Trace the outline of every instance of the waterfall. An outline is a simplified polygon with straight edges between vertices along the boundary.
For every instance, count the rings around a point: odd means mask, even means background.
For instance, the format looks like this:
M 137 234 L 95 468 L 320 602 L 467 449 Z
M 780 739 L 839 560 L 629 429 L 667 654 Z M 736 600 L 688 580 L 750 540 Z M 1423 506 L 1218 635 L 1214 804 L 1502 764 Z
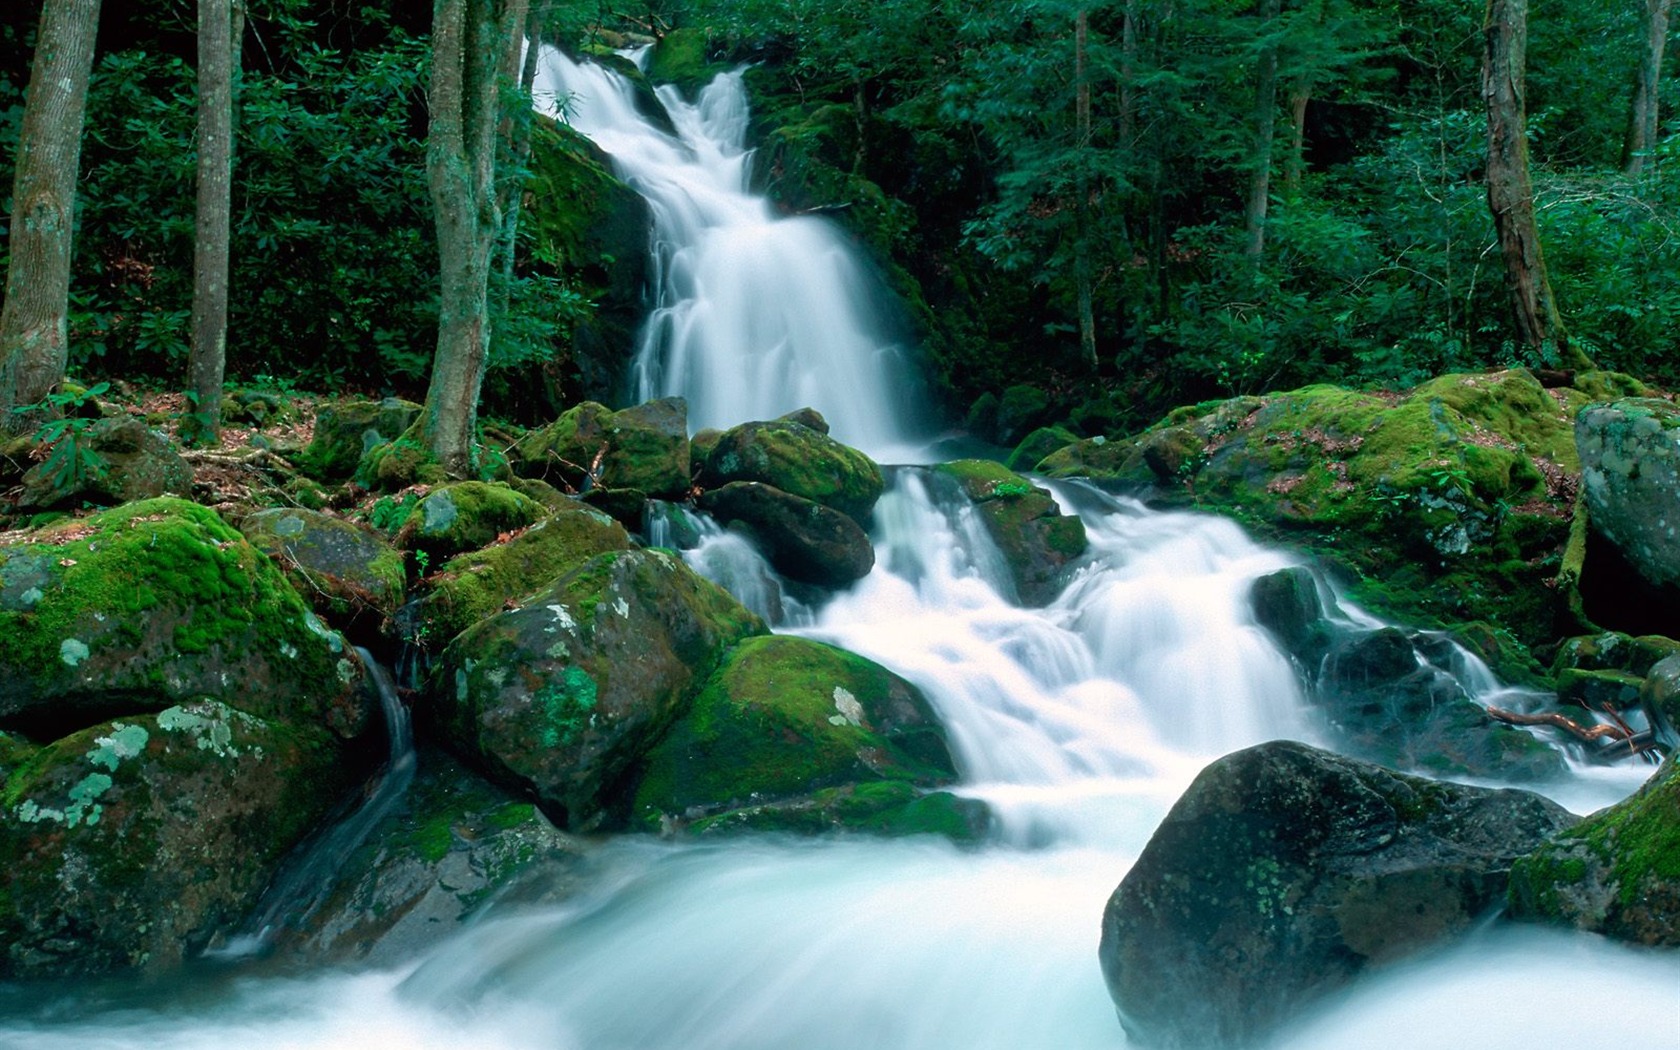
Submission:
M 691 426 L 723 428 L 812 406 L 826 417 L 836 438 L 888 461 L 901 460 L 917 445 L 913 374 L 883 318 L 883 298 L 876 279 L 835 227 L 815 216 L 778 217 L 767 199 L 748 192 L 751 157 L 745 146 L 748 114 L 742 71 L 721 74 L 691 102 L 671 87 L 660 88 L 658 97 L 670 115 L 677 137 L 659 128 L 637 109 L 631 83 L 595 64 L 573 62 L 555 49 L 543 48 L 534 91 L 538 107 L 590 137 L 612 157 L 617 171 L 652 207 L 653 308 L 640 339 L 633 366 L 638 401 L 667 395 L 687 398 Z

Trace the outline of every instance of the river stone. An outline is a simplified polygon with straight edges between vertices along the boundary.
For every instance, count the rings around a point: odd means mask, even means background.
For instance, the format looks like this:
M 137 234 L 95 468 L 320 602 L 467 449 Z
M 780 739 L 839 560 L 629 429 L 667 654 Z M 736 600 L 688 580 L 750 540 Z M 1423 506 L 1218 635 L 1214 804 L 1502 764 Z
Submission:
M 300 457 L 299 463 L 322 480 L 341 481 L 354 474 L 363 457 L 377 446 L 393 441 L 406 432 L 420 414 L 423 406 L 396 398 L 387 398 L 380 401 L 354 399 L 324 404 L 318 409 L 311 441 Z
M 1062 514 L 1049 492 L 999 464 L 985 460 L 957 460 L 934 467 L 935 475 L 955 483 L 974 505 L 983 526 L 1004 557 L 1018 601 L 1027 606 L 1045 606 L 1055 599 L 1063 587 L 1067 565 L 1086 551 L 1088 541 L 1082 520 L 1075 516 Z
M 199 700 L 108 722 L 67 736 L 42 751 L 8 781 L 0 817 L 0 857 L 6 858 L 6 890 L 0 897 L 0 977 L 65 977 L 128 969 L 158 972 L 177 966 L 204 946 L 218 928 L 235 922 L 255 904 L 279 862 L 348 787 L 352 768 L 329 732 L 267 721 L 215 701 Z
M 686 402 L 680 398 L 665 398 L 615 412 L 596 402 L 586 402 L 568 410 L 551 426 L 530 432 L 516 446 L 516 469 L 522 476 L 559 478 L 579 492 L 596 487 L 611 489 L 633 489 L 654 497 L 681 497 L 690 487 L 690 450 L 687 432 Z
M 1641 686 L 1640 702 L 1648 720 L 1652 723 L 1659 737 L 1671 750 L 1680 745 L 1680 735 L 1676 731 L 1680 726 L 1680 654 L 1663 659 L 1653 666 Z
M 1680 408 L 1661 399 L 1633 398 L 1587 407 L 1576 420 L 1575 434 L 1582 467 L 1581 492 L 1589 508 L 1591 525 L 1608 539 L 1647 582 L 1660 586 L 1680 585 Z
M 640 550 L 600 554 L 574 569 L 519 608 L 499 614 L 465 631 L 444 651 L 427 693 L 433 720 L 446 743 L 497 782 L 534 795 L 554 822 L 574 831 L 606 822 L 623 774 L 683 711 L 688 698 L 730 645 L 766 630 L 760 619 L 666 551 Z
M 407 579 L 403 555 L 372 530 L 342 518 L 299 508 L 272 508 L 249 515 L 240 524 L 242 534 L 283 569 L 298 591 L 329 624 L 341 630 L 355 626 L 376 627 L 394 614 L 402 603 Z
M 505 535 L 534 524 L 548 515 L 542 504 L 502 483 L 464 481 L 434 489 L 418 502 L 397 535 L 396 544 L 403 549 L 423 552 L 431 564 L 489 545 Z
M 1239 751 L 1205 768 L 1166 817 L 1105 908 L 1099 959 L 1124 1029 L 1138 1045 L 1203 1049 L 1250 1045 L 1309 1004 L 1348 984 L 1368 968 L 1389 965 L 1451 939 L 1501 903 L 1512 861 L 1576 819 L 1556 804 L 1528 792 L 1470 787 L 1409 776 L 1293 742 L 1279 741 Z
M 706 493 L 699 505 L 722 522 L 743 525 L 777 571 L 791 579 L 831 587 L 843 587 L 867 575 L 874 566 L 874 549 L 867 534 L 853 519 L 833 509 L 764 484 L 752 482 L 732 482 Z
M 1038 427 L 1021 440 L 1007 458 L 1005 465 L 1013 471 L 1033 471 L 1039 462 L 1053 453 L 1078 441 L 1078 436 L 1063 426 Z
M 1517 861 L 1511 873 L 1509 901 L 1512 918 L 1573 927 L 1634 944 L 1668 947 L 1680 946 L 1680 772 L 1672 755 L 1638 792 L 1622 802 L 1593 814 Z
M 761 483 L 839 511 L 867 527 L 871 510 L 885 487 L 879 467 L 864 454 L 836 441 L 823 432 L 797 422 L 797 413 L 775 420 L 742 424 L 722 433 L 706 458 L 703 477 L 707 485 L 715 488 L 735 481 Z
M 343 739 L 359 735 L 368 724 L 374 705 L 355 654 L 311 612 L 274 563 L 206 507 L 166 498 L 126 505 L 86 518 L 55 522 L 0 550 L 0 724 L 47 740 L 119 715 L 150 711 L 201 698 L 220 699 L 248 713 L 280 723 L 329 727 Z
M 1255 579 L 1250 592 L 1250 601 L 1257 622 L 1270 633 L 1282 648 L 1308 668 L 1316 668 L 1328 644 L 1330 627 L 1325 619 L 1316 579 L 1310 570 L 1299 566 L 1292 566 Z
M 160 432 L 150 429 L 144 421 L 130 416 L 97 421 L 77 438 L 64 438 L 52 456 L 30 469 L 23 478 L 23 493 L 17 504 L 22 510 L 86 503 L 109 505 L 158 497 L 166 494 L 191 495 L 193 470 Z M 92 455 L 92 464 L 66 473 L 65 464 L 57 455 Z
M 689 710 L 650 754 L 634 801 L 633 820 L 644 828 L 667 829 L 729 809 L 810 794 L 821 789 L 891 779 L 926 786 L 949 782 L 957 776 L 941 729 L 925 698 L 913 685 L 871 660 L 822 643 L 797 637 L 767 636 L 748 639 L 733 649 L 692 702 Z
M 633 544 L 622 526 L 600 512 L 569 498 L 559 511 L 509 540 L 447 561 L 422 582 L 422 593 L 412 614 L 417 631 L 415 640 L 429 646 L 442 646 L 468 627 L 518 603 L 591 557 L 604 552 L 628 550 Z

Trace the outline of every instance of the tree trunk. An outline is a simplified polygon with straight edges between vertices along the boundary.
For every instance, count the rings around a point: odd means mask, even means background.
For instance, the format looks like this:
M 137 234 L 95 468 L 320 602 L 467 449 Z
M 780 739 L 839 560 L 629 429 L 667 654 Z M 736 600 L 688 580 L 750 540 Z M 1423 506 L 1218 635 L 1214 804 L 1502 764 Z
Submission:
M 1121 102 L 1120 129 L 1122 146 L 1129 152 L 1134 149 L 1137 141 L 1137 92 L 1139 0 L 1127 0 L 1124 10 L 1122 30 L 1121 65 Z
M 502 81 L 517 59 L 519 31 L 524 25 L 527 0 L 435 0 L 427 168 L 439 247 L 441 293 L 438 342 L 419 434 L 428 451 L 452 476 L 466 476 L 474 472 L 477 404 L 488 360 L 490 329 L 488 290 L 491 253 L 502 225 L 495 177 Z
M 512 287 L 515 276 L 516 245 L 520 218 L 522 193 L 531 150 L 532 110 L 525 105 L 520 111 L 509 115 L 507 131 L 509 171 L 502 173 L 499 201 L 502 215 L 502 223 L 495 255 L 499 262 L 499 287 L 496 317 L 505 318 L 510 308 Z M 526 44 L 523 64 L 518 71 L 518 82 L 522 99 L 531 96 L 538 65 L 541 31 L 551 0 L 533 0 L 522 32 Z
M 1284 197 L 1292 202 L 1297 201 L 1300 196 L 1305 167 L 1304 149 L 1305 145 L 1304 133 L 1306 113 L 1311 97 L 1311 78 L 1305 74 L 1299 74 L 1292 83 L 1289 99 L 1291 118 L 1290 137 L 1284 171 L 1285 188 Z
M 1088 59 L 1088 12 L 1082 8 L 1076 13 L 1075 66 L 1077 144 L 1076 201 L 1075 260 L 1078 319 L 1082 355 L 1093 372 L 1098 368 L 1092 299 L 1090 189 L 1085 155 L 1092 143 L 1092 106 Z
M 1254 117 L 1254 145 L 1250 160 L 1251 172 L 1245 212 L 1246 245 L 1245 254 L 1251 262 L 1258 264 L 1264 253 L 1265 227 L 1269 203 L 1270 179 L 1275 131 L 1276 93 L 1278 51 L 1275 39 L 1265 46 L 1260 56 L 1256 82 Z M 1262 8 L 1263 32 L 1270 36 L 1275 33 L 1281 5 L 1279 0 L 1264 0 Z
M 1670 12 L 1674 0 L 1642 0 L 1644 37 L 1624 151 L 1624 165 L 1627 175 L 1638 176 L 1643 172 L 1649 153 L 1656 143 L 1659 125 L 1659 86 Z
M 88 88 L 96 41 L 100 0 L 45 0 L 20 132 L 14 181 L 9 263 L 4 306 L 0 313 L 0 430 L 32 425 L 34 420 L 13 416 L 12 407 L 37 404 L 62 381 L 68 358 L 68 296 L 73 238 L 75 193 Z
M 1488 109 L 1488 157 L 1486 173 L 1489 203 L 1495 225 L 1520 343 L 1543 358 L 1555 352 L 1559 361 L 1573 367 L 1590 368 L 1591 362 L 1567 340 L 1549 284 L 1534 211 L 1526 142 L 1524 104 L 1524 73 L 1526 45 L 1527 0 L 1488 0 L 1484 28 L 1486 46 L 1482 85 Z
M 234 26 L 243 24 L 241 5 L 231 0 L 199 0 L 198 53 L 198 149 L 194 255 L 194 288 L 189 366 L 193 408 L 188 437 L 196 443 L 214 445 L 219 440 L 221 395 L 226 361 L 234 85 L 239 39 Z

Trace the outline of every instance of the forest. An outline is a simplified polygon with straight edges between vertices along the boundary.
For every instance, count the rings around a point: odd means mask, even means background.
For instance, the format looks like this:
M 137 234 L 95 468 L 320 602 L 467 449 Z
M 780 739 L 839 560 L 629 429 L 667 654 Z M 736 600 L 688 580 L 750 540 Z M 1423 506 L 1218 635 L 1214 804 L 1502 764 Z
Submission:
M 1582 360 L 1672 385 L 1680 327 L 1680 187 L 1663 172 L 1675 153 L 1676 78 L 1663 75 L 1669 4 L 1658 0 L 1526 4 L 1526 160 L 1557 332 L 1537 335 L 1518 324 L 1488 196 L 1483 5 L 1440 2 L 1156 0 L 1009 3 L 698 0 L 630 8 L 585 2 L 532 4 L 542 35 L 581 52 L 654 36 L 680 39 L 661 74 L 693 88 L 712 70 L 750 62 L 760 184 L 790 211 L 822 210 L 864 244 L 902 299 L 942 415 L 960 425 L 977 399 L 1016 387 L 1036 416 L 1091 434 L 1135 429 L 1177 404 L 1327 381 L 1369 388 L 1405 388 L 1443 372 L 1504 366 L 1563 368 Z M 243 13 L 232 165 L 226 357 L 229 382 L 421 397 L 439 339 L 438 246 L 425 172 L 430 12 L 340 0 L 251 0 Z M 197 12 L 162 0 L 103 11 L 88 92 L 68 302 L 68 375 L 77 380 L 186 390 L 192 338 Z M 498 295 L 482 404 L 487 417 L 535 423 L 584 395 L 575 346 L 602 293 L 579 246 L 540 242 L 526 230 Z M 36 21 L 19 9 L 0 28 L 0 185 L 10 187 Z M 520 180 L 520 159 L 508 157 L 498 179 Z M 542 392 L 517 376 L 544 374 Z

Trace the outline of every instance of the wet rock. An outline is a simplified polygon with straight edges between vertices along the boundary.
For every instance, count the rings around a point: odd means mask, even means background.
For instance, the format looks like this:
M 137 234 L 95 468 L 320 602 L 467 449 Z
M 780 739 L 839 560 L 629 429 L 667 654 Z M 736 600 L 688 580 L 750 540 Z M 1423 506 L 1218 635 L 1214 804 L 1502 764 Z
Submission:
M 1012 447 L 1044 421 L 1050 410 L 1050 397 L 1041 389 L 1027 384 L 1018 384 L 1006 388 L 998 402 L 995 419 L 995 441 L 1006 447 Z
M 951 480 L 974 503 L 982 525 L 1002 554 L 1021 604 L 1042 607 L 1055 599 L 1065 581 L 1064 568 L 1085 551 L 1088 542 L 1082 522 L 1075 516 L 1062 514 L 1049 492 L 998 464 L 983 460 L 958 460 L 934 468 L 936 476 Z
M 239 525 L 247 540 L 274 560 L 286 573 L 296 589 L 328 624 L 339 630 L 373 631 L 402 604 L 406 583 L 404 556 L 370 529 L 344 519 L 300 508 L 273 508 L 247 516 Z
M 322 405 L 317 412 L 314 432 L 310 443 L 300 457 L 300 464 L 322 480 L 341 481 L 355 473 L 363 457 L 377 446 L 393 441 L 405 433 L 418 417 L 421 405 L 394 398 L 387 398 L 381 401 L 349 400 Z
M 585 562 L 516 609 L 499 614 L 467 630 L 448 646 L 426 692 L 429 712 L 441 739 L 494 781 L 535 795 L 554 822 L 574 831 L 608 822 L 624 773 L 683 711 L 685 703 L 730 645 L 766 630 L 760 619 L 665 551 L 640 550 L 601 554 Z
M 1680 586 L 1680 409 L 1668 401 L 1650 398 L 1632 398 L 1586 408 L 1576 420 L 1575 433 L 1582 468 L 1581 493 L 1588 505 L 1592 526 L 1612 543 L 1645 580 L 1656 586 Z
M 806 796 L 755 803 L 694 821 L 686 830 L 693 835 L 706 836 L 745 832 L 815 835 L 836 832 L 885 836 L 936 835 L 959 843 L 981 841 L 991 827 L 991 815 L 984 802 L 943 791 L 928 792 L 906 781 L 886 780 L 819 790 Z
M 420 500 L 397 534 L 396 543 L 401 549 L 423 551 L 432 564 L 492 544 L 501 536 L 534 524 L 548 515 L 543 505 L 504 484 L 468 481 L 441 487 L 430 492 Z
M 329 732 L 260 719 L 217 701 L 201 700 L 114 720 L 65 737 L 42 750 L 8 781 L 0 817 L 0 856 L 7 858 L 6 891 L 0 897 L 0 977 L 57 977 L 133 969 L 157 972 L 173 968 L 204 946 L 218 927 L 233 923 L 255 904 L 276 865 L 347 787 L 352 768 Z
M 1680 946 L 1680 795 L 1680 775 L 1672 756 L 1634 796 L 1585 818 L 1514 864 L 1509 887 L 1510 915 L 1516 919 L 1568 926 L 1635 944 L 1669 947 Z
M 530 432 L 516 445 L 516 471 L 524 476 L 560 479 L 577 492 L 591 488 L 634 489 L 655 497 L 681 497 L 690 487 L 690 451 L 686 419 L 686 403 L 680 398 L 665 398 L 616 412 L 592 401 L 573 407 L 547 428 Z
M 704 479 L 709 486 L 718 487 L 733 482 L 758 482 L 838 511 L 867 526 L 871 509 L 884 489 L 884 480 L 877 465 L 865 455 L 832 439 L 825 433 L 785 417 L 774 421 L 744 423 L 723 433 L 705 460 Z
M 142 420 L 126 416 L 97 421 L 78 437 L 61 439 L 46 459 L 33 467 L 23 476 L 23 494 L 18 503 L 19 508 L 34 509 L 90 503 L 108 505 L 153 498 L 166 494 L 191 495 L 194 472 L 160 432 L 150 429 Z
M 1296 565 L 1255 579 L 1250 597 L 1256 621 L 1270 632 L 1282 648 L 1308 668 L 1316 668 L 1329 643 L 1330 634 L 1316 580 L 1310 570 Z
M 788 494 L 769 485 L 752 482 L 733 482 L 707 492 L 699 505 L 722 522 L 742 525 L 778 572 L 794 580 L 832 587 L 845 586 L 867 575 L 874 566 L 874 550 L 867 534 L 852 518 L 820 504 Z
M 1141 1046 L 1210 1048 L 1252 1045 L 1303 1008 L 1363 974 L 1440 945 L 1501 904 L 1512 861 L 1576 819 L 1559 806 L 1527 792 L 1467 787 L 1408 776 L 1292 742 L 1274 742 L 1235 753 L 1208 766 L 1171 810 L 1105 908 L 1099 960 L 1125 1030 Z
M 1041 460 L 1055 452 L 1080 440 L 1073 432 L 1061 427 L 1041 427 L 1034 430 L 1023 438 L 1010 454 L 1005 464 L 1011 471 L 1033 471 Z
M 748 639 L 734 648 L 648 758 L 634 799 L 633 820 L 642 827 L 668 830 L 730 810 L 801 798 L 824 789 L 889 781 L 924 787 L 950 782 L 956 775 L 941 729 L 923 695 L 910 683 L 870 660 L 815 641 L 785 635 Z M 892 808 L 901 808 L 915 800 L 894 796 Z
M 1648 721 L 1652 724 L 1661 740 L 1672 750 L 1680 746 L 1680 692 L 1680 654 L 1663 659 L 1653 666 L 1641 686 L 1640 700 Z

